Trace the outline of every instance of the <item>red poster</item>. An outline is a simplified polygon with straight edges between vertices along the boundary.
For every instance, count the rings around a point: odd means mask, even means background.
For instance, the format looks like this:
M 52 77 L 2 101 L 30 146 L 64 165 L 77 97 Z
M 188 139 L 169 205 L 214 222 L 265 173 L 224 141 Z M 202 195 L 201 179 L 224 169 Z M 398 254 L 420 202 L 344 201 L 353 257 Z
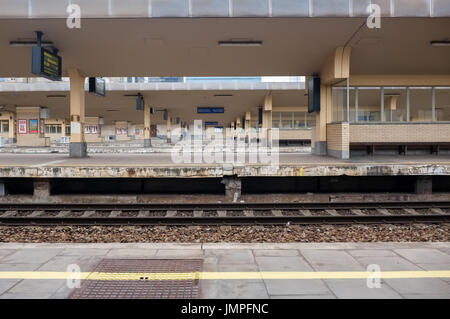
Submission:
M 26 134 L 27 132 L 27 120 L 18 120 L 18 133 L 21 134 Z

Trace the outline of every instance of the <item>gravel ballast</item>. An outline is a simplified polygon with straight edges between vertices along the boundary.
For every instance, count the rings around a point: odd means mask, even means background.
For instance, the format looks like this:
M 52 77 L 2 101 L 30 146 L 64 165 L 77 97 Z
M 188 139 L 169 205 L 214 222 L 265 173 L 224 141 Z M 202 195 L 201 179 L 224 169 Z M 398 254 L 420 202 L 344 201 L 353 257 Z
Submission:
M 287 227 L 279 226 L 184 226 L 180 227 L 168 226 L 0 226 L 0 242 L 46 243 L 97 243 L 118 242 L 122 243 L 145 242 L 206 242 L 213 243 L 217 242 L 262 243 L 321 242 L 450 242 L 450 224 L 419 224 L 397 225 L 384 224 L 382 225 L 315 225 L 299 226 L 295 225 Z

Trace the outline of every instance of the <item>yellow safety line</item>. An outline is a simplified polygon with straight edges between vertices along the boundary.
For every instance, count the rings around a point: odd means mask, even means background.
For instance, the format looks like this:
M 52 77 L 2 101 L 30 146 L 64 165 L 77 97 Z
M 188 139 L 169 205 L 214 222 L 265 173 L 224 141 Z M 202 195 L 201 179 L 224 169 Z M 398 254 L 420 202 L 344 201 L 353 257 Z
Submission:
M 132 281 L 137 280 L 194 280 L 198 279 L 207 280 L 244 280 L 261 279 L 270 280 L 317 279 L 365 279 L 369 278 L 400 279 L 431 278 L 450 278 L 450 270 L 436 270 L 434 271 L 386 271 L 377 273 L 375 272 L 202 272 L 180 273 L 117 273 L 95 272 L 83 272 L 79 273 L 69 272 L 43 272 L 35 271 L 13 272 L 0 272 L 0 279 L 38 279 L 42 280 L 49 279 L 71 279 L 94 280 L 128 280 Z

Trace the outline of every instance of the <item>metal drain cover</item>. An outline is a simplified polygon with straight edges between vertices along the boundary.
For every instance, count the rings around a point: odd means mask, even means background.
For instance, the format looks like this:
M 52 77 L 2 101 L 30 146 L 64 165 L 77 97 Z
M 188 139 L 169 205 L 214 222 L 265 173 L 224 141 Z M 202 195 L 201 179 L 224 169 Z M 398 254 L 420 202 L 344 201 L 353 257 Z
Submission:
M 202 267 L 202 260 L 162 259 L 103 259 L 92 272 L 93 279 L 87 279 L 83 281 L 81 287 L 77 289 L 70 295 L 69 299 L 192 299 L 199 298 L 199 280 L 191 276 L 177 278 L 176 273 L 184 274 L 200 272 Z M 159 274 L 155 277 L 149 277 L 144 274 Z M 163 276 L 170 277 L 164 279 Z

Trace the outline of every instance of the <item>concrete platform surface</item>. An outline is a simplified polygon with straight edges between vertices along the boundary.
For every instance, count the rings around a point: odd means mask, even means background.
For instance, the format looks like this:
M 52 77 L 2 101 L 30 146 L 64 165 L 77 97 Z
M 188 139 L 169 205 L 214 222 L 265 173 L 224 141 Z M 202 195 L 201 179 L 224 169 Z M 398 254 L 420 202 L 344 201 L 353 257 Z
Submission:
M 64 154 L 0 154 L 0 177 L 41 177 L 45 178 L 62 177 L 191 177 L 219 177 L 228 175 L 247 176 L 359 176 L 418 175 L 450 175 L 450 156 L 389 156 L 355 157 L 349 160 L 340 160 L 332 157 L 298 153 L 280 153 L 277 160 L 266 164 L 260 162 L 254 163 L 247 161 L 243 163 L 177 163 L 173 161 L 170 153 L 155 153 L 153 154 L 94 154 L 86 158 L 77 159 L 71 158 Z
M 57 277 L 67 273 L 69 265 L 78 265 L 82 273 L 90 273 L 103 258 L 114 259 L 203 259 L 203 267 L 200 277 L 201 298 L 261 299 L 276 298 L 450 298 L 450 243 L 441 243 L 351 243 L 323 244 L 319 243 L 259 244 L 233 244 L 229 243 L 207 244 L 144 243 L 128 244 L 113 243 L 109 244 L 34 244 L 6 243 L 0 244 L 0 299 L 25 298 L 67 298 L 75 288 L 69 288 L 66 277 Z

